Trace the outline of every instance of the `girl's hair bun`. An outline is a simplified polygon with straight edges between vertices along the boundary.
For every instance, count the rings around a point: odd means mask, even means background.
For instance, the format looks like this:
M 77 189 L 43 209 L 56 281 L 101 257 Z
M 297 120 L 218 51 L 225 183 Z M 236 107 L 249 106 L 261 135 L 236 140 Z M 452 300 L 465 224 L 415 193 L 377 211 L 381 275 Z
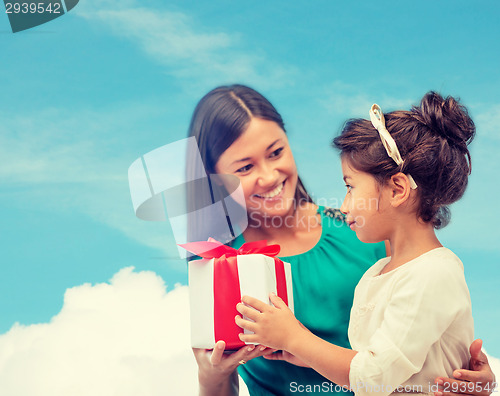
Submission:
M 450 96 L 444 98 L 438 93 L 431 91 L 425 95 L 422 99 L 419 107 L 414 106 L 411 111 L 417 119 L 428 127 L 433 132 L 448 140 L 449 144 L 457 147 L 465 153 L 468 152 L 467 145 L 473 140 L 475 133 L 475 126 L 473 121 L 470 117 L 466 108 L 462 105 L 454 98 Z

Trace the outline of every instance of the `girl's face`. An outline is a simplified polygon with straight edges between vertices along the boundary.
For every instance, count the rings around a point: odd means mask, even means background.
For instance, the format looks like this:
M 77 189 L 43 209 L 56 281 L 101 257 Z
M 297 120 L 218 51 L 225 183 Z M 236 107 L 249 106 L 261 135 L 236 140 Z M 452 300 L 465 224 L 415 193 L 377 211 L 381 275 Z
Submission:
M 390 223 L 390 206 L 387 195 L 389 193 L 388 188 L 379 185 L 374 177 L 370 174 L 353 169 L 350 165 L 348 160 L 342 157 L 342 169 L 347 189 L 347 192 L 341 210 L 346 216 L 346 221 L 362 242 L 369 243 L 379 242 L 388 239 Z
M 243 190 L 248 213 L 251 220 L 263 217 L 287 216 L 294 212 L 294 199 L 298 178 L 296 166 L 289 146 L 286 134 L 275 122 L 256 118 L 252 118 L 246 130 L 220 157 L 215 167 L 216 172 L 220 174 L 229 174 L 237 176 L 241 182 Z

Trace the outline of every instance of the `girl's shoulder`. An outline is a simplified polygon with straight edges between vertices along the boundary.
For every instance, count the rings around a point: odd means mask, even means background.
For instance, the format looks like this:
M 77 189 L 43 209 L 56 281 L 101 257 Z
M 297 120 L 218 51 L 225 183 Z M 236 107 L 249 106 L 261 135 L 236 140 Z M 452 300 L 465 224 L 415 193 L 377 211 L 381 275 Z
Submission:
M 452 251 L 445 247 L 439 247 L 428 252 L 419 257 L 420 261 L 418 267 L 421 268 L 425 268 L 426 274 L 432 274 L 435 279 L 440 279 L 444 282 L 457 275 L 462 279 L 464 272 L 464 266 L 462 260 Z
M 417 284 L 420 289 L 432 289 L 436 288 L 442 291 L 455 287 L 459 285 L 465 284 L 464 266 L 459 257 L 454 254 L 451 250 L 445 247 L 437 247 L 425 253 L 386 273 L 381 275 L 382 278 L 386 277 L 391 278 L 402 287 L 407 283 Z
M 457 270 L 463 271 L 463 264 L 459 257 L 451 250 L 443 246 L 441 246 L 430 250 L 412 260 L 411 260 L 402 266 L 415 271 L 422 272 L 421 269 L 425 268 L 428 271 L 435 273 L 440 273 L 438 272 L 447 273 Z

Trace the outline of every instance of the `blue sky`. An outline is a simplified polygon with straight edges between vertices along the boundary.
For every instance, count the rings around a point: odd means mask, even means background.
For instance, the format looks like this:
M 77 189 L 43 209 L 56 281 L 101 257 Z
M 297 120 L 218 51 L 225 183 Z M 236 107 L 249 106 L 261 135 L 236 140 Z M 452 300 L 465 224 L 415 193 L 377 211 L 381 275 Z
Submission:
M 168 224 L 143 222 L 134 216 L 128 188 L 127 169 L 136 158 L 160 146 L 184 138 L 194 106 L 209 89 L 222 84 L 239 82 L 255 87 L 273 102 L 284 118 L 301 176 L 312 194 L 336 206 L 344 196 L 338 157 L 328 144 L 348 117 L 367 117 L 370 105 L 376 101 L 385 111 L 411 106 L 430 90 L 461 97 L 477 124 L 477 136 L 471 147 L 473 171 L 465 198 L 452 207 L 452 224 L 440 233 L 441 240 L 463 259 L 473 303 L 476 336 L 483 338 L 489 354 L 500 357 L 500 341 L 496 333 L 500 323 L 500 268 L 498 187 L 500 137 L 496 131 L 500 123 L 499 30 L 500 5 L 493 1 L 349 2 L 267 2 L 259 6 L 253 2 L 213 1 L 209 2 L 136 0 L 81 0 L 77 7 L 65 16 L 27 31 L 12 34 L 5 14 L 0 15 L 0 246 L 2 253 L 0 272 L 0 333 L 6 333 L 17 322 L 23 325 L 49 322 L 63 308 L 65 290 L 85 284 L 96 285 L 107 281 L 123 268 L 133 266 L 138 271 L 152 271 L 163 278 L 168 291 L 188 281 L 184 262 L 171 259 L 176 248 Z

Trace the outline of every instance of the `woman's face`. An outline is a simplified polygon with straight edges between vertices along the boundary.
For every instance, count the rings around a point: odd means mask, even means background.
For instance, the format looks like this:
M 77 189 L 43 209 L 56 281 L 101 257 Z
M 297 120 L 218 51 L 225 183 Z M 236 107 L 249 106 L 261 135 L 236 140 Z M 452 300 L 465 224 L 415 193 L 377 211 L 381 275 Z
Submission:
M 229 174 L 237 176 L 241 183 L 250 220 L 255 220 L 265 217 L 285 216 L 293 214 L 294 208 L 294 200 L 298 177 L 296 167 L 285 132 L 275 122 L 256 118 L 252 118 L 246 130 L 220 157 L 215 167 L 216 172 L 220 174 Z

